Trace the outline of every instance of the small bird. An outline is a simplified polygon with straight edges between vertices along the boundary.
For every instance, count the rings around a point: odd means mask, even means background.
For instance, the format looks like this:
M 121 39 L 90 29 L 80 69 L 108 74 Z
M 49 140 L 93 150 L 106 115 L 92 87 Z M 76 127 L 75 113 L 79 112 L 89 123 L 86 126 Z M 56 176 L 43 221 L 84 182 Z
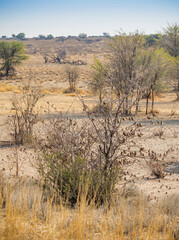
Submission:
M 158 117 L 153 113 L 152 113 L 153 117 Z

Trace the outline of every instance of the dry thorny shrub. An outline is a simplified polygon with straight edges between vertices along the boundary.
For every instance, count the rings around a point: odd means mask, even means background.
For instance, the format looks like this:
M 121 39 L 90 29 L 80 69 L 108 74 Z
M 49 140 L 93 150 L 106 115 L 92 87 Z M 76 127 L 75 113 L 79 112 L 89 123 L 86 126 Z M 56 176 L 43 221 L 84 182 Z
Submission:
M 141 124 L 134 121 L 134 124 L 123 125 L 123 119 L 122 111 L 123 101 L 115 101 L 107 103 L 112 108 L 100 106 L 97 112 L 91 112 L 85 104 L 82 98 L 83 109 L 87 116 L 87 121 L 78 121 L 61 115 L 56 119 L 50 121 L 46 121 L 44 125 L 47 136 L 39 141 L 40 152 L 38 164 L 38 169 L 40 173 L 45 181 L 45 187 L 55 191 L 59 199 L 68 200 L 70 204 L 75 205 L 79 197 L 80 192 L 83 192 L 89 202 L 93 201 L 98 205 L 105 203 L 110 203 L 116 189 L 116 185 L 122 176 L 123 172 L 122 168 L 125 163 L 127 158 L 147 161 L 151 173 L 158 178 L 165 176 L 162 165 L 157 160 L 157 155 L 153 152 L 146 157 L 142 150 L 136 149 L 134 138 L 141 136 Z
M 69 88 L 64 91 L 64 93 L 70 93 L 75 92 L 76 88 L 76 83 L 78 79 L 80 74 L 79 69 L 76 65 L 74 66 L 69 65 L 67 66 L 66 66 L 64 71 L 66 78 L 69 83 Z
M 31 142 L 33 139 L 33 128 L 34 124 L 38 121 L 38 114 L 35 108 L 37 103 L 42 96 L 41 91 L 38 87 L 34 87 L 28 84 L 22 88 L 22 92 L 20 95 L 14 94 L 12 100 L 12 109 L 14 110 L 14 114 L 9 118 L 9 120 L 11 131 L 11 135 L 13 139 L 13 143 L 16 145 L 23 144 L 26 142 Z
M 135 123 L 132 125 L 124 127 L 122 125 L 122 106 L 123 102 L 118 102 L 113 105 L 111 109 L 99 108 L 98 113 L 90 113 L 87 108 L 82 99 L 81 99 L 85 112 L 87 115 L 87 120 L 79 123 L 74 120 L 66 118 L 62 116 L 48 124 L 49 128 L 46 139 L 42 140 L 40 144 L 41 154 L 39 158 L 39 171 L 42 175 L 44 177 L 46 186 L 56 190 L 60 197 L 68 199 L 71 204 L 76 204 L 80 191 L 85 191 L 87 201 L 93 201 L 98 205 L 110 202 L 115 191 L 116 184 L 122 175 L 122 164 L 126 156 L 133 156 L 131 153 L 132 140 L 137 130 L 142 125 Z M 121 154 L 121 150 L 123 150 L 123 154 Z

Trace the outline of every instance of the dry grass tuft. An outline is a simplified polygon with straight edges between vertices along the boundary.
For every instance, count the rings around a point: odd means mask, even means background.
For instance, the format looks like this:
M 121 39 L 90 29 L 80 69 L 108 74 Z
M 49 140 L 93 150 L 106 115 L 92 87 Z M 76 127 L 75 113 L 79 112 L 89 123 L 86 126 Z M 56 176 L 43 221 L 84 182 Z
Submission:
M 46 89 L 46 88 L 42 90 L 42 94 L 54 94 L 63 93 L 63 90 L 59 88 L 51 87 L 53 88 L 50 88 Z
M 70 88 L 66 89 L 62 92 L 65 93 L 66 96 L 76 96 L 80 95 L 85 96 L 89 96 L 90 94 L 90 92 L 88 91 L 86 91 L 82 89 L 76 89 L 75 92 L 73 90 L 72 92 Z

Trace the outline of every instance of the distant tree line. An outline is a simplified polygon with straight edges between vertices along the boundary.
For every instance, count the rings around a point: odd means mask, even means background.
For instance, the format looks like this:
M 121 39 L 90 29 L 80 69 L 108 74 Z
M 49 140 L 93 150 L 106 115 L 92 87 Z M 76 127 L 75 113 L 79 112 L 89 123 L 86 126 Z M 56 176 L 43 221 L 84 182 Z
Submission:
M 55 38 L 59 40 L 64 41 L 67 39 L 77 39 L 77 40 L 89 38 L 111 38 L 110 34 L 104 31 L 102 35 L 95 35 L 89 36 L 85 33 L 81 33 L 77 36 L 71 35 L 66 36 L 68 37 L 63 36 L 59 36 L 55 37 L 51 34 L 46 35 L 42 34 L 39 34 L 37 37 L 33 37 L 33 38 L 38 39 L 46 39 L 48 40 L 53 39 Z M 149 46 L 151 46 L 159 44 L 162 39 L 166 38 L 165 32 L 164 34 L 152 34 L 144 35 L 146 41 L 145 45 L 146 44 Z M 11 38 L 15 39 L 19 39 L 22 40 L 26 39 L 25 34 L 26 33 L 20 33 L 16 35 L 14 34 L 9 38 L 5 35 L 2 35 L 1 38 L 4 39 L 11 39 Z
M 106 32 L 104 32 L 103 35 L 89 36 L 88 37 L 86 33 L 81 33 L 77 36 L 71 35 L 66 36 L 68 37 L 63 36 L 59 36 L 55 37 L 51 34 L 46 35 L 42 34 L 40 34 L 36 37 L 34 37 L 32 38 L 39 39 L 51 39 L 58 38 L 56 39 L 60 38 L 64 40 L 67 39 L 80 39 L 78 38 L 83 39 L 88 38 L 105 37 L 110 37 L 110 34 Z M 26 38 L 25 35 L 25 33 L 20 33 L 16 35 L 14 34 L 11 35 L 10 40 L 11 38 L 16 39 L 21 39 L 21 40 Z M 4 35 L 0 37 L 3 39 L 10 39 L 5 35 Z

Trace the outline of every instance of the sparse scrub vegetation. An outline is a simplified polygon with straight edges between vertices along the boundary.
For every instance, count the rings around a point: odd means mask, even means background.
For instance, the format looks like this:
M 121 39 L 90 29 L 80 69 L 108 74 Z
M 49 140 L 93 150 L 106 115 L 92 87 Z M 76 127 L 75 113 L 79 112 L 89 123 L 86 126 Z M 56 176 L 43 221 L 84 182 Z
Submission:
M 8 124 L 11 136 L 4 141 L 4 125 L 0 126 L 1 133 L 0 140 L 0 155 L 2 155 L 0 163 L 0 240 L 74 239 L 169 239 L 174 240 L 178 238 L 178 196 L 177 192 L 178 176 L 175 172 L 170 172 L 166 164 L 177 161 L 178 149 L 177 107 L 179 102 L 175 101 L 175 113 L 169 108 L 169 113 L 174 120 L 171 124 L 162 113 L 162 108 L 165 113 L 166 101 L 174 100 L 175 94 L 171 88 L 176 84 L 177 61 L 176 50 L 173 45 L 173 29 L 177 30 L 178 25 L 165 28 L 165 35 L 159 34 L 143 35 L 137 31 L 129 34 L 122 32 L 112 38 L 105 31 L 101 37 L 89 37 L 85 34 L 81 34 L 77 37 L 73 36 L 54 38 L 50 33 L 47 37 L 40 34 L 38 39 L 26 40 L 26 47 L 31 58 L 11 79 L 3 76 L 13 73 L 14 66 L 26 58 L 24 47 L 15 42 L 0 41 L 0 55 L 2 45 L 10 52 L 11 44 L 20 49 L 19 56 L 11 61 L 7 70 L 1 57 L 2 71 L 0 89 L 4 109 L 10 113 Z M 32 77 L 27 72 L 27 66 L 31 66 L 37 86 L 29 85 L 22 87 L 23 80 Z M 10 109 L 4 97 L 8 91 L 19 92 L 12 96 Z M 40 119 L 37 107 L 41 97 L 45 94 L 42 103 L 44 110 Z M 30 162 L 21 172 L 20 166 L 24 164 L 19 152 Z M 172 98 L 166 98 L 168 91 Z M 35 171 L 30 173 L 30 166 Z M 11 148 L 12 155 L 7 152 Z M 165 119 L 160 119 L 161 114 Z M 88 89 L 92 90 L 89 95 Z M 157 95 L 165 90 L 160 96 Z

